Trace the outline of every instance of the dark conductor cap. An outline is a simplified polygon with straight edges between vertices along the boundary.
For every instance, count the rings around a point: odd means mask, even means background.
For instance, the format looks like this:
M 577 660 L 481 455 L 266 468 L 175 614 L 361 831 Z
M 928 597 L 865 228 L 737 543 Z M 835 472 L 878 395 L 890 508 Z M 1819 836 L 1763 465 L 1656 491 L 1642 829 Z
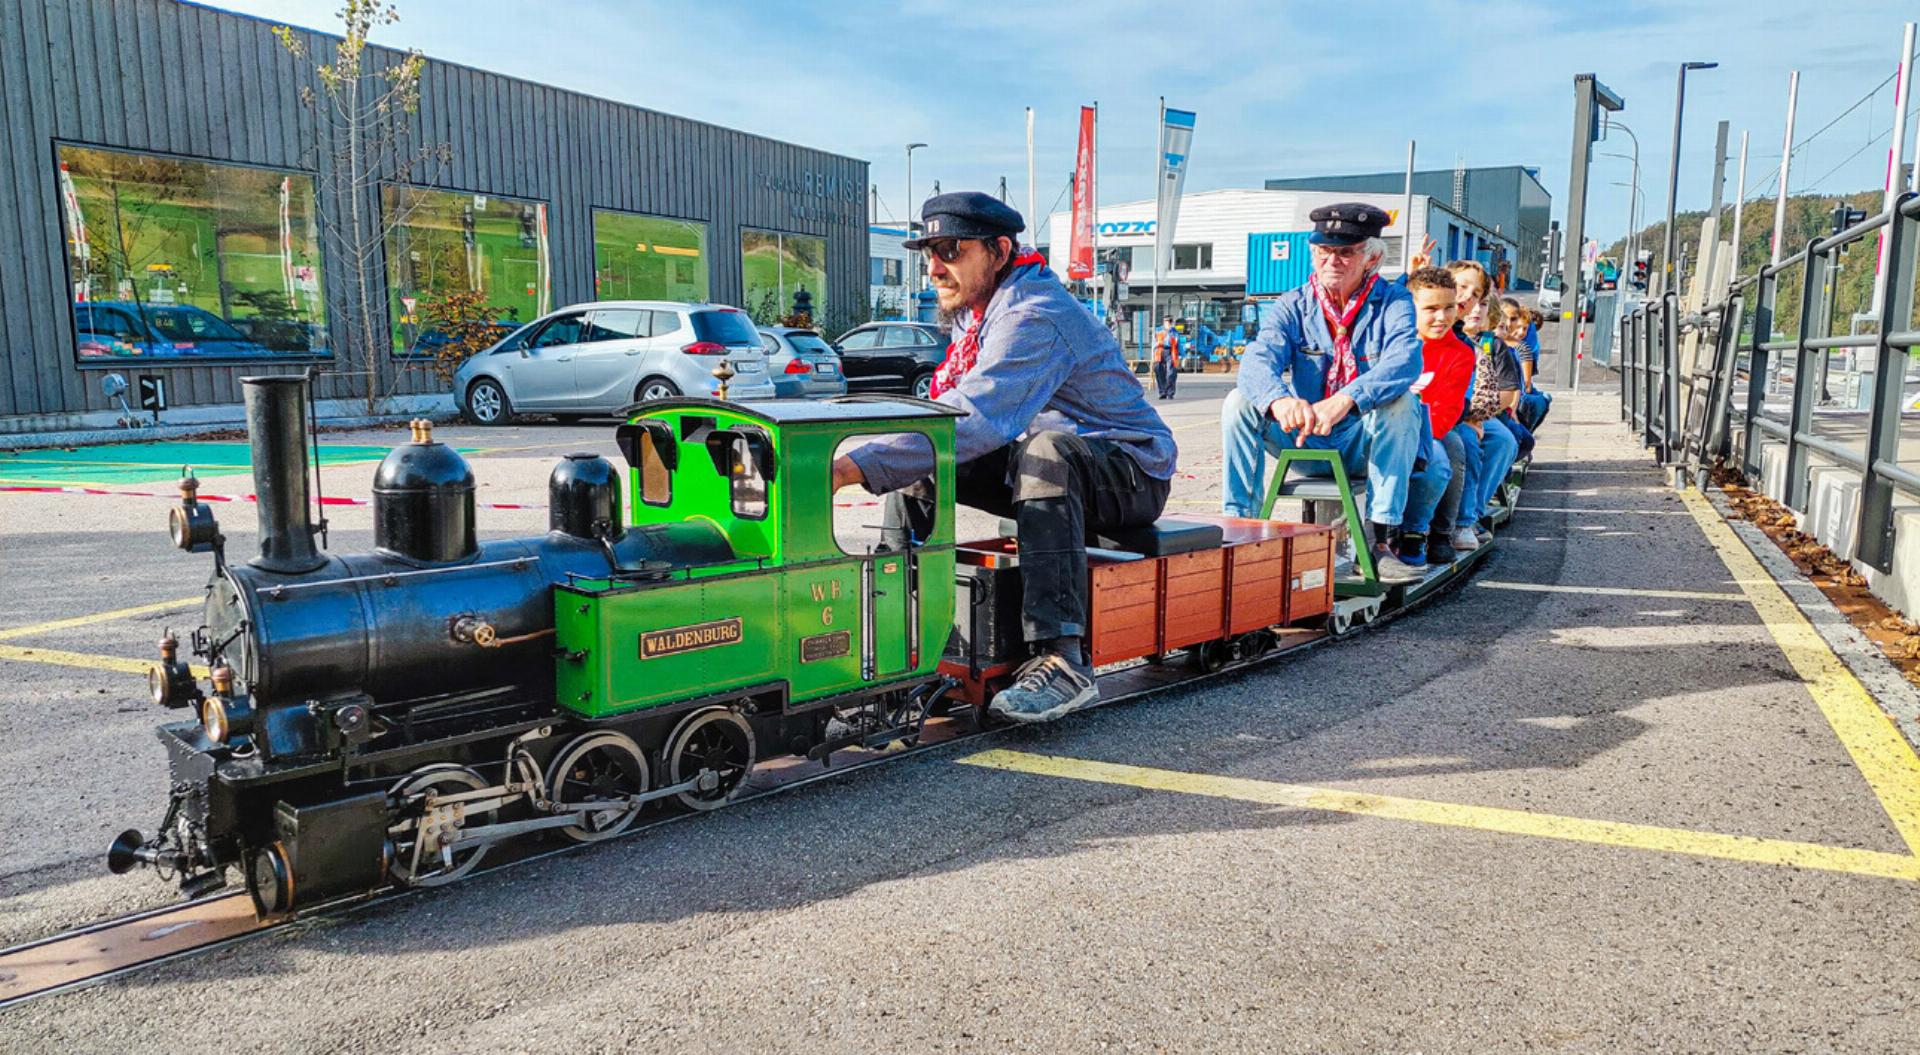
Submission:
M 1018 212 L 997 198 L 983 192 L 963 191 L 942 194 L 929 199 L 923 207 L 921 236 L 905 241 L 904 246 L 910 250 L 917 250 L 928 243 L 944 239 L 991 239 L 1002 236 L 1016 238 L 1025 227 L 1024 220 Z
M 1376 206 L 1363 203 L 1347 202 L 1318 207 L 1308 214 L 1316 226 L 1308 241 L 1313 244 L 1341 246 L 1354 245 L 1379 236 L 1391 220 L 1386 211 Z

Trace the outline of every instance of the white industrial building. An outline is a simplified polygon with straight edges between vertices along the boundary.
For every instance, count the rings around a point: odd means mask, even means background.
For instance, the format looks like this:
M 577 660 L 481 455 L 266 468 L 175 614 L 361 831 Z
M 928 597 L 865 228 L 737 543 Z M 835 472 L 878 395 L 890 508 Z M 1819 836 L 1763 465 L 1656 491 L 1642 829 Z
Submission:
M 900 319 L 907 301 L 909 269 L 914 265 L 913 255 L 903 246 L 909 234 L 904 227 L 869 225 L 870 283 L 870 305 L 874 319 Z
M 1429 196 L 1414 195 L 1410 232 L 1403 195 L 1348 192 L 1224 189 L 1187 194 L 1182 198 L 1173 239 L 1172 267 L 1160 280 L 1159 314 L 1201 321 L 1218 331 L 1239 325 L 1245 316 L 1249 275 L 1247 255 L 1251 236 L 1312 231 L 1311 212 L 1320 206 L 1345 201 L 1362 201 L 1384 209 L 1392 219 L 1384 234 L 1389 248 L 1381 273 L 1395 278 L 1402 272 L 1402 239 L 1410 236 L 1417 248 L 1428 234 L 1436 241 L 1435 263 L 1447 263 L 1447 246 L 1457 245 L 1459 258 L 1478 260 L 1492 268 L 1515 257 L 1514 239 L 1476 223 Z M 1151 327 L 1148 311 L 1153 291 L 1156 202 L 1147 200 L 1100 206 L 1096 216 L 1101 259 L 1109 259 L 1111 249 L 1126 249 L 1126 290 L 1116 303 L 1126 315 L 1125 331 L 1130 340 L 1143 342 Z M 1065 248 L 1070 242 L 1071 212 L 1052 212 L 1045 229 L 1049 258 L 1064 278 Z

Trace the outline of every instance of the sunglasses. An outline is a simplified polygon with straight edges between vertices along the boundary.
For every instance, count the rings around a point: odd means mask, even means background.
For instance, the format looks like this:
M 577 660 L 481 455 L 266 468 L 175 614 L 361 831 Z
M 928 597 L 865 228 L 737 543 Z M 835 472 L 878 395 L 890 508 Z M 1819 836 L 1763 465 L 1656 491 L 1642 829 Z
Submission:
M 994 242 L 985 238 L 942 238 L 937 242 L 928 242 L 919 248 L 921 253 L 930 258 L 940 258 L 942 263 L 951 263 L 960 257 L 960 247 L 969 242 L 978 242 L 984 246 L 993 246 Z
M 922 246 L 922 253 L 929 258 L 937 258 L 942 262 L 951 264 L 957 261 L 963 253 L 961 239 L 944 239 L 939 241 L 928 243 Z

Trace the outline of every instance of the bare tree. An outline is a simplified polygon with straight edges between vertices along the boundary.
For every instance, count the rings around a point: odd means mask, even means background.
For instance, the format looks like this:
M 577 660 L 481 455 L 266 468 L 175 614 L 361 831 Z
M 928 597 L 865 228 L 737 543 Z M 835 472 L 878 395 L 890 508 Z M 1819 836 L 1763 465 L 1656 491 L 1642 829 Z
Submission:
M 392 347 L 388 332 L 383 258 L 385 242 L 394 231 L 406 225 L 421 196 L 401 193 L 388 196 L 383 208 L 383 186 L 400 187 L 430 178 L 452 160 L 449 143 L 420 143 L 413 128 L 425 59 L 419 50 L 407 50 L 396 63 L 368 63 L 368 36 L 375 27 L 399 21 L 397 6 L 387 0 L 344 0 L 340 13 L 343 33 L 330 64 L 309 56 L 304 40 L 287 26 L 274 27 L 277 39 L 295 59 L 311 62 L 320 87 L 302 86 L 301 100 L 315 116 L 312 150 L 320 184 L 316 205 L 321 236 L 334 262 L 347 268 L 344 284 L 350 324 L 344 337 L 335 327 L 335 349 L 363 374 L 368 413 L 377 413 L 385 382 L 382 366 Z

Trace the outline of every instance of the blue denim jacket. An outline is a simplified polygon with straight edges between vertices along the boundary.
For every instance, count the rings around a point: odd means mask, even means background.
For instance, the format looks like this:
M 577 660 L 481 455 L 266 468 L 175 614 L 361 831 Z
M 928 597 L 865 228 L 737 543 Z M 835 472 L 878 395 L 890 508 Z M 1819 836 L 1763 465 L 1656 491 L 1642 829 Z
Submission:
M 1257 337 L 1249 343 L 1241 362 L 1237 385 L 1242 395 L 1263 413 L 1280 398 L 1301 398 L 1313 403 L 1325 398 L 1326 373 L 1331 364 L 1334 343 L 1323 313 L 1307 285 L 1282 295 L 1263 311 Z M 1422 371 L 1421 344 L 1416 327 L 1412 299 L 1402 284 L 1383 279 L 1375 283 L 1357 319 L 1352 343 L 1359 375 L 1343 390 L 1354 400 L 1357 413 L 1366 413 L 1405 394 Z
M 980 332 L 980 349 L 974 368 L 936 401 L 968 412 L 956 422 L 956 461 L 964 465 L 1029 433 L 1052 430 L 1119 442 L 1150 477 L 1171 479 L 1178 452 L 1170 429 L 1151 405 L 1114 337 L 1043 264 L 1015 267 L 989 300 Z M 868 491 L 883 493 L 905 487 L 933 473 L 931 450 L 910 440 L 869 443 L 848 455 L 861 470 Z M 954 322 L 955 334 L 963 333 L 974 318 L 969 311 Z

